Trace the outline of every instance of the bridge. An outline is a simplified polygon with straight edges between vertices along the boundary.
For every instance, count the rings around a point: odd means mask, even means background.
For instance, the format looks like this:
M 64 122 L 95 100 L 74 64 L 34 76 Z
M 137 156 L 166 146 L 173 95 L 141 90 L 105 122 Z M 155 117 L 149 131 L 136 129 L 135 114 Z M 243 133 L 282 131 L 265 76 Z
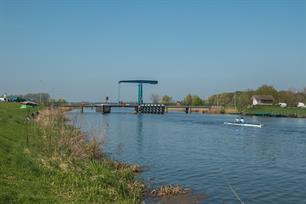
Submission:
M 132 108 L 137 113 L 144 113 L 159 114 L 163 114 L 167 112 L 172 109 L 185 111 L 183 112 L 187 113 L 191 113 L 193 109 L 194 110 L 199 109 L 208 109 L 211 107 L 209 106 L 200 106 L 178 105 L 157 104 L 145 103 L 144 103 L 140 105 L 137 103 L 126 103 L 128 104 L 122 103 L 76 103 L 72 104 L 68 104 L 61 106 L 63 107 L 76 109 L 80 109 L 82 114 L 83 113 L 85 108 L 89 108 L 94 109 L 98 112 L 102 112 L 103 114 L 108 113 L 110 113 L 112 108 Z
M 120 101 L 120 84 L 125 83 L 134 83 L 138 84 L 138 103 L 107 103 L 109 102 L 101 103 L 82 103 L 68 104 L 63 106 L 63 107 L 74 108 L 80 108 L 82 113 L 84 112 L 84 108 L 89 108 L 94 109 L 98 112 L 106 113 L 110 113 L 112 108 L 132 108 L 134 109 L 136 113 L 144 113 L 159 114 L 163 114 L 169 110 L 170 109 L 183 109 L 185 113 L 191 113 L 193 108 L 194 109 L 206 109 L 210 107 L 206 106 L 198 106 L 176 105 L 158 104 L 144 103 L 143 100 L 143 84 L 147 84 L 154 85 L 158 84 L 158 80 L 122 80 L 118 82 L 119 86 L 119 92 L 118 101 Z

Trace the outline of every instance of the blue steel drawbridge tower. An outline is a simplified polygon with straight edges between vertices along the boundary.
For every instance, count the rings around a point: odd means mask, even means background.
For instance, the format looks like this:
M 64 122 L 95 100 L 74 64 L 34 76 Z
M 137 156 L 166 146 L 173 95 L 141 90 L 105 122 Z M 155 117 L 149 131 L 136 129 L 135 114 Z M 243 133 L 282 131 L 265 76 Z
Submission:
M 118 82 L 120 86 L 121 83 L 137 83 L 138 85 L 138 105 L 144 104 L 143 103 L 143 84 L 154 84 L 152 85 L 158 84 L 158 81 L 156 80 L 122 80 Z

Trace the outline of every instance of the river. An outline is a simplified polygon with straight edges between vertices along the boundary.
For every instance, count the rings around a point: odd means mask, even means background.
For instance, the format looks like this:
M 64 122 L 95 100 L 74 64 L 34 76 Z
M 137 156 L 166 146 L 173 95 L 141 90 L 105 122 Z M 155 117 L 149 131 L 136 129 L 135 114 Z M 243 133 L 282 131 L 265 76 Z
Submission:
M 113 158 L 130 163 L 135 163 L 145 167 L 145 171 L 138 176 L 153 187 L 165 184 L 178 184 L 192 189 L 193 193 L 203 193 L 207 195 L 207 199 L 203 203 L 256 203 L 306 203 L 306 119 L 255 117 L 244 117 L 247 122 L 256 123 L 260 122 L 264 124 L 263 128 L 245 127 L 239 127 L 224 125 L 223 122 L 232 120 L 236 117 L 232 115 L 217 115 L 174 113 L 169 113 L 162 115 L 155 115 L 145 114 L 139 115 L 131 114 L 132 110 L 113 109 L 111 114 L 103 114 L 88 110 L 81 114 L 77 111 L 68 112 L 68 115 L 74 125 L 89 133 L 90 137 L 95 137 L 104 141 L 103 149 Z

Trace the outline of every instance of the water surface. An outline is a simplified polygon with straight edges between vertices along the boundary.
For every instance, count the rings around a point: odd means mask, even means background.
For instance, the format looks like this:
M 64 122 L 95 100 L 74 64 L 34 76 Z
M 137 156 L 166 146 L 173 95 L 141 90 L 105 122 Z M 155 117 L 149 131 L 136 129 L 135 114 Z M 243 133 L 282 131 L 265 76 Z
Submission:
M 202 203 L 240 203 L 231 190 L 230 185 L 244 203 L 306 203 L 306 119 L 278 118 L 252 117 L 245 117 L 246 121 L 256 123 L 260 122 L 264 124 L 264 128 L 241 127 L 227 126 L 222 122 L 234 120 L 235 116 L 174 113 L 170 113 L 163 115 L 151 115 L 147 114 L 139 115 L 131 114 L 131 110 L 114 109 L 111 114 L 104 115 L 90 111 L 80 114 L 77 110 L 68 114 L 75 125 L 88 132 L 93 136 L 105 140 L 104 150 L 113 157 L 122 161 L 140 164 L 147 169 L 139 176 L 154 187 L 163 184 L 177 184 L 192 188 L 194 193 L 205 193 L 209 198 Z

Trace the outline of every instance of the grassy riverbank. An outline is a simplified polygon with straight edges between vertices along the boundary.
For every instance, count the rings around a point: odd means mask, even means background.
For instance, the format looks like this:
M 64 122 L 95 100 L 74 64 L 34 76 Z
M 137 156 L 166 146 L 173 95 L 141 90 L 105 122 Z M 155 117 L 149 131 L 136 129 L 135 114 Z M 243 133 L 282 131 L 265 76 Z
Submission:
M 253 106 L 244 110 L 243 109 L 243 114 L 248 115 L 268 116 L 283 117 L 295 117 L 306 118 L 306 108 L 302 108 L 292 107 L 281 108 L 280 106 L 262 105 L 256 105 L 258 106 Z
M 37 110 L 33 109 L 19 109 L 20 105 L 12 103 L 0 103 L 0 203 L 63 203 L 67 202 L 78 203 L 140 203 L 142 198 L 143 185 L 134 180 L 135 168 L 130 166 L 111 161 L 105 157 L 98 147 L 97 141 L 86 142 L 84 137 L 79 130 L 65 124 L 65 120 L 63 112 L 58 110 L 54 111 L 42 110 L 36 119 L 26 120 L 26 117 Z

